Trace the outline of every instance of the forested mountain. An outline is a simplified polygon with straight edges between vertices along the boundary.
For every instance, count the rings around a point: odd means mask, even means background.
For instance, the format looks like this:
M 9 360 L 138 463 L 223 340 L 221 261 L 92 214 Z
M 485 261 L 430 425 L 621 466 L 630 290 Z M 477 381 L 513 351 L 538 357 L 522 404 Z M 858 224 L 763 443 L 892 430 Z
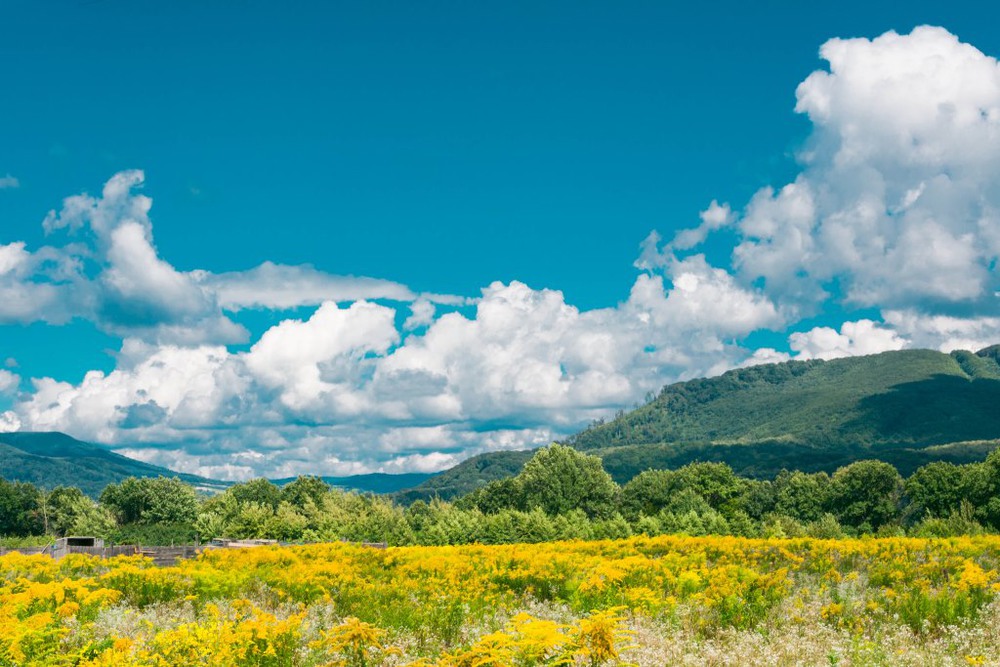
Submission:
M 981 460 L 1000 440 L 1000 345 L 975 352 L 959 351 L 948 354 L 927 350 L 908 350 L 826 361 L 794 361 L 737 369 L 715 377 L 667 385 L 654 400 L 630 412 L 623 412 L 608 422 L 597 422 L 564 443 L 600 456 L 608 472 L 621 484 L 647 469 L 676 468 L 695 461 L 726 462 L 742 475 L 763 478 L 774 477 L 781 469 L 830 472 L 854 461 L 873 457 L 892 463 L 905 475 L 928 462 L 940 460 L 962 463 Z M 481 477 L 476 470 L 459 467 L 447 472 L 449 485 L 422 485 L 407 492 L 407 497 L 454 496 L 450 489 L 474 489 Z M 509 452 L 477 456 L 477 467 L 489 467 L 492 456 L 511 457 Z
M 909 350 L 826 361 L 793 361 L 734 370 L 714 378 L 695 380 L 669 385 L 651 402 L 608 423 L 594 425 L 569 440 L 570 444 L 585 450 L 641 444 L 692 442 L 739 445 L 772 441 L 796 442 L 816 446 L 923 446 L 1000 438 L 1000 367 L 997 346 L 974 353 L 962 351 L 947 354 L 926 350 Z

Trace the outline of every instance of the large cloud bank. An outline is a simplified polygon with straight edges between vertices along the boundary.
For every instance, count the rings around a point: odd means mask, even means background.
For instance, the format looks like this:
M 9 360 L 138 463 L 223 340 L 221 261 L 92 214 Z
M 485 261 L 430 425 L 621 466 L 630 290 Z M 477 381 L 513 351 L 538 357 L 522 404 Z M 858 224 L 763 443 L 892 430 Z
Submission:
M 740 210 L 712 201 L 698 224 L 663 243 L 655 232 L 644 242 L 633 287 L 617 306 L 581 312 L 557 290 L 494 282 L 473 299 L 413 294 L 405 285 L 379 279 L 332 276 L 304 266 L 263 265 L 241 273 L 179 272 L 157 253 L 141 171 L 116 174 L 98 196 L 72 196 L 46 218 L 46 230 L 65 242 L 31 251 L 20 241 L 0 246 L 0 322 L 89 320 L 124 340 L 114 372 L 90 372 L 79 385 L 44 377 L 21 381 L 12 370 L 0 371 L 0 392 L 21 391 L 12 410 L 0 416 L 0 428 L 56 429 L 117 446 L 134 457 L 221 478 L 440 469 L 476 452 L 539 445 L 635 401 L 669 381 L 785 358 L 828 358 L 912 347 L 977 348 L 1000 340 L 996 262 L 1000 248 L 1000 65 L 941 28 L 922 27 L 907 35 L 828 41 L 820 50 L 830 69 L 815 72 L 798 86 L 796 110 L 810 118 L 815 130 L 800 157 L 803 169 L 792 183 L 762 189 Z M 231 348 L 250 335 L 231 318 L 241 308 L 287 309 L 314 306 L 309 316 L 280 321 L 241 352 Z M 729 267 L 710 266 L 699 247 L 723 228 L 736 235 Z M 830 309 L 869 313 L 834 327 L 798 328 L 795 323 Z M 740 341 L 761 328 L 788 333 L 787 350 L 750 349 Z

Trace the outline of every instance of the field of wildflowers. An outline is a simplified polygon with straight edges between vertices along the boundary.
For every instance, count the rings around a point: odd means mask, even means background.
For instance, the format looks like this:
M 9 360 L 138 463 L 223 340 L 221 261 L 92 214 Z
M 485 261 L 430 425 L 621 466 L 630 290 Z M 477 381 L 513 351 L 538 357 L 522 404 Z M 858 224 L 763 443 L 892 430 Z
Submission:
M 531 545 L 371 548 L 342 544 L 209 551 L 173 567 L 157 568 L 138 556 L 104 560 L 74 554 L 56 562 L 44 556 L 0 556 L 0 665 L 289 665 L 498 667 L 505 665 L 705 664 L 964 665 L 1000 664 L 1000 537 L 849 539 L 838 540 L 663 536 L 610 541 L 544 543 Z

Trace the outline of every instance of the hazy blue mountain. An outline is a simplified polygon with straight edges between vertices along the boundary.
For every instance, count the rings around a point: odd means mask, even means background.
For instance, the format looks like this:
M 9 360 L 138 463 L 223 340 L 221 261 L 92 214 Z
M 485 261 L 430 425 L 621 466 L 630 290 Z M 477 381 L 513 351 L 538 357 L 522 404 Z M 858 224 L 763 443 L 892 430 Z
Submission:
M 226 483 L 193 475 L 177 473 L 165 468 L 142 462 L 114 453 L 104 446 L 80 441 L 60 432 L 18 432 L 14 433 L 0 433 L 0 477 L 9 480 L 30 482 L 38 486 L 49 489 L 62 485 L 78 487 L 89 495 L 97 496 L 105 486 L 131 476 L 142 477 L 175 476 L 205 491 L 217 491 L 227 487 Z
M 379 494 L 393 493 L 414 487 L 426 482 L 436 475 L 431 473 L 403 473 L 399 474 L 371 473 L 341 477 L 320 477 L 329 485 L 350 491 L 367 492 Z M 295 478 L 272 479 L 275 484 L 280 486 L 291 482 Z
M 118 482 L 127 477 L 150 477 L 161 476 L 176 477 L 206 492 L 215 492 L 227 488 L 231 483 L 173 471 L 116 454 L 104 446 L 81 441 L 59 432 L 19 432 L 15 433 L 0 433 L 0 477 L 14 481 L 26 481 L 47 489 L 62 485 L 76 486 L 89 495 L 96 496 L 109 484 Z M 379 493 L 392 493 L 424 483 L 434 475 L 424 473 L 390 474 L 375 473 L 363 475 L 322 478 L 330 485 L 352 491 Z M 290 478 L 272 481 L 279 485 L 290 482 Z

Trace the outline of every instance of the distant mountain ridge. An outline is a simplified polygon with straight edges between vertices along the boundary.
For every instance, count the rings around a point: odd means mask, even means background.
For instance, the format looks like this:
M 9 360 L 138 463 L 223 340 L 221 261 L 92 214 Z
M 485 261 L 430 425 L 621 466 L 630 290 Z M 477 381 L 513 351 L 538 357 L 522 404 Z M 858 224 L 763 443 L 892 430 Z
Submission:
M 227 483 L 188 474 L 178 473 L 168 469 L 132 459 L 113 452 L 103 446 L 80 441 L 60 432 L 16 432 L 12 433 L 0 433 L 0 477 L 14 481 L 30 482 L 43 488 L 52 488 L 56 486 L 76 486 L 89 495 L 96 496 L 109 484 L 118 482 L 130 476 L 141 477 L 169 476 L 176 477 L 202 490 L 213 492 L 227 488 Z
M 0 478 L 15 481 L 29 482 L 43 488 L 51 489 L 57 486 L 76 486 L 89 495 L 96 497 L 108 484 L 117 483 L 128 477 L 176 477 L 198 489 L 211 493 L 230 487 L 231 483 L 174 471 L 117 454 L 104 446 L 78 440 L 60 432 L 16 432 L 12 433 L 0 433 Z M 323 478 L 328 484 L 348 490 L 378 493 L 392 493 L 424 483 L 434 475 L 427 473 L 409 473 L 396 475 L 380 473 Z M 279 485 L 289 483 L 290 479 L 273 480 Z
M 400 473 L 396 474 L 384 473 L 369 473 L 342 477 L 322 476 L 321 479 L 329 485 L 346 490 L 384 494 L 399 492 L 417 486 L 426 482 L 439 473 Z M 272 482 L 280 486 L 291 482 L 296 478 L 284 478 L 280 479 L 271 479 Z

